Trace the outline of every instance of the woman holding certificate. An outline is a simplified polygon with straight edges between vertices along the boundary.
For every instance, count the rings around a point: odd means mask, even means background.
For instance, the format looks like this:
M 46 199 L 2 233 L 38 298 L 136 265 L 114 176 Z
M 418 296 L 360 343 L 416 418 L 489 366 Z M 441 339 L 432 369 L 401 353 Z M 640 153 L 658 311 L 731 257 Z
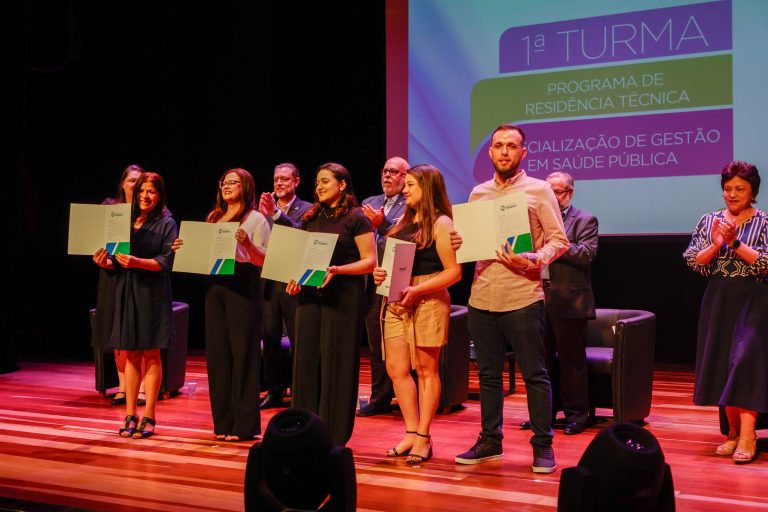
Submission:
M 261 337 L 262 297 L 260 274 L 270 233 L 269 223 L 257 208 L 254 180 L 248 171 L 238 168 L 226 171 L 220 178 L 215 205 L 207 217 L 207 222 L 240 222 L 235 235 L 237 241 L 234 275 L 210 275 L 206 279 L 205 314 L 206 355 L 210 398 L 214 427 L 214 435 L 217 440 L 234 442 L 251 439 L 261 433 L 259 402 L 260 341 Z M 173 247 L 179 251 L 184 242 L 177 238 Z
M 131 254 L 116 253 L 113 261 L 104 252 L 96 258 L 96 263 L 103 268 L 114 268 L 118 270 L 115 295 L 115 312 L 110 342 L 111 347 L 126 352 L 127 362 L 125 369 L 126 415 L 124 426 L 118 431 L 122 437 L 147 438 L 153 435 L 156 422 L 155 407 L 162 378 L 160 350 L 169 346 L 173 337 L 170 274 L 173 259 L 172 244 L 178 233 L 176 224 L 167 210 L 164 181 L 160 175 L 149 172 L 140 175 L 136 182 L 132 203 L 131 218 L 133 228 L 131 234 Z M 142 374 L 142 361 L 145 368 L 144 382 L 147 393 L 146 407 L 140 424 L 135 413 Z
M 345 167 L 337 163 L 325 163 L 318 168 L 315 179 L 315 203 L 302 220 L 302 228 L 311 232 L 335 233 L 339 235 L 324 281 L 320 287 L 302 287 L 294 281 L 288 283 L 286 290 L 291 296 L 301 292 L 296 314 L 296 338 L 293 379 L 293 406 L 306 408 L 316 413 L 327 423 L 335 444 L 344 446 L 351 436 L 354 423 L 358 385 L 360 334 L 365 307 L 365 275 L 372 271 L 376 263 L 376 248 L 371 224 L 359 208 L 352 190 L 351 176 Z
M 450 236 L 453 229 L 452 208 L 447 196 L 444 180 L 439 170 L 431 165 L 419 165 L 408 170 L 405 177 L 404 195 L 406 208 L 403 215 L 386 236 L 417 243 L 410 286 L 403 289 L 399 302 L 386 304 L 383 321 L 383 347 L 387 369 L 405 422 L 406 435 L 399 444 L 387 452 L 388 457 L 406 457 L 407 464 L 418 464 L 433 457 L 430 429 L 439 401 L 441 384 L 438 373 L 438 360 L 441 347 L 447 343 L 450 306 L 448 287 L 461 279 L 461 267 L 457 263 Z M 374 281 L 378 286 L 386 279 L 387 271 L 378 266 L 374 271 Z M 418 376 L 418 394 L 410 369 L 416 369 Z
M 94 349 L 102 350 L 108 347 L 113 325 L 117 271 L 113 268 L 105 268 L 101 267 L 98 278 L 94 326 L 92 331 L 91 344 Z M 101 204 L 111 204 L 132 203 L 134 187 L 143 170 L 140 166 L 135 164 L 127 166 L 122 174 L 115 197 L 106 198 Z M 113 398 L 112 405 L 126 405 L 125 380 L 125 370 L 126 360 L 125 353 L 115 349 L 114 355 L 118 378 L 118 391 Z M 103 259 L 107 251 L 103 248 L 97 251 L 94 256 L 94 262 Z M 140 406 L 146 400 L 140 396 L 144 393 L 140 390 L 139 397 Z
M 756 455 L 756 413 L 768 411 L 768 352 L 766 348 L 768 325 L 766 314 L 768 307 L 768 215 L 754 207 L 761 180 L 756 166 L 742 161 L 732 161 L 721 170 L 721 185 L 726 208 L 705 215 L 700 219 L 684 257 L 692 269 L 710 278 L 700 308 L 695 375 L 694 403 L 698 405 L 718 405 L 725 408 L 730 430 L 725 441 L 714 450 L 716 454 L 731 457 L 735 463 L 750 463 Z

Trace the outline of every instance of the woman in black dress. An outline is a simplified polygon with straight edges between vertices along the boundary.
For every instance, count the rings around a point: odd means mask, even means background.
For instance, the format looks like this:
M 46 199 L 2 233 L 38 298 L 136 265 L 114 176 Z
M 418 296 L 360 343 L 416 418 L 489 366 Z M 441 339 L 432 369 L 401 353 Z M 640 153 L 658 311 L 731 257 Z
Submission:
M 100 268 L 98 280 L 94 324 L 91 339 L 91 344 L 94 349 L 101 350 L 108 348 L 113 325 L 116 280 L 117 274 L 115 268 Z M 126 167 L 122 174 L 116 195 L 104 200 L 101 204 L 111 205 L 125 203 L 132 203 L 133 193 L 136 182 L 143 171 L 139 165 L 132 164 Z M 113 398 L 112 405 L 125 405 L 125 368 L 126 362 L 125 353 L 115 349 L 114 355 L 118 378 L 118 391 Z M 102 248 L 97 251 L 94 256 L 94 262 L 101 258 L 106 251 Z
M 721 173 L 721 182 L 726 208 L 704 215 L 699 222 L 684 256 L 689 267 L 710 278 L 701 304 L 698 332 L 694 402 L 698 405 L 718 405 L 725 408 L 730 428 L 727 439 L 714 450 L 719 455 L 729 455 L 737 463 L 752 462 L 756 452 L 756 413 L 768 411 L 768 288 L 768 214 L 753 207 L 760 187 L 760 176 L 755 165 L 736 160 L 726 165 Z
M 148 172 L 141 175 L 137 181 L 132 206 L 131 254 L 117 253 L 113 259 L 102 253 L 95 263 L 104 268 L 118 269 L 115 297 L 115 313 L 110 343 L 113 348 L 126 352 L 127 359 L 125 380 L 126 390 L 126 418 L 119 434 L 123 437 L 145 438 L 153 435 L 156 421 L 155 406 L 162 379 L 160 350 L 171 345 L 173 336 L 170 273 L 173 258 L 172 245 L 178 234 L 176 224 L 167 210 L 164 181 L 160 175 Z M 147 394 L 146 407 L 140 424 L 135 415 L 143 361 L 145 369 L 144 380 Z
M 291 296 L 301 292 L 296 315 L 296 342 L 294 358 L 293 391 L 293 406 L 306 408 L 316 413 L 327 423 L 335 444 L 344 446 L 351 436 L 354 424 L 359 372 L 360 331 L 365 309 L 365 275 L 372 271 L 376 262 L 376 248 L 371 224 L 359 208 L 352 190 L 351 176 L 345 167 L 333 162 L 320 165 L 315 176 L 315 203 L 303 219 L 302 227 L 308 231 L 334 233 L 339 235 L 323 284 L 319 288 L 307 287 L 303 290 L 294 280 L 287 284 L 286 290 Z

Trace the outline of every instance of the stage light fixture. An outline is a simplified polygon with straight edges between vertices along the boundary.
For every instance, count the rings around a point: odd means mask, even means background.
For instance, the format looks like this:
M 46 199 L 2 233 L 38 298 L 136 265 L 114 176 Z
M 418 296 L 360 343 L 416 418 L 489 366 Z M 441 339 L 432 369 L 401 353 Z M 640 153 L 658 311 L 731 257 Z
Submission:
M 577 466 L 563 470 L 558 495 L 558 512 L 673 512 L 675 508 L 673 481 L 670 466 L 666 462 L 658 440 L 647 430 L 635 424 L 619 423 L 611 426 L 600 432 L 586 449 Z
M 244 497 L 246 511 L 259 511 L 263 512 L 308 510 L 333 511 L 354 511 L 356 506 L 356 481 L 353 455 L 351 449 L 341 446 L 334 446 L 327 425 L 316 415 L 307 409 L 291 408 L 280 412 L 271 419 L 264 434 L 262 443 L 255 444 L 250 450 L 246 468 Z

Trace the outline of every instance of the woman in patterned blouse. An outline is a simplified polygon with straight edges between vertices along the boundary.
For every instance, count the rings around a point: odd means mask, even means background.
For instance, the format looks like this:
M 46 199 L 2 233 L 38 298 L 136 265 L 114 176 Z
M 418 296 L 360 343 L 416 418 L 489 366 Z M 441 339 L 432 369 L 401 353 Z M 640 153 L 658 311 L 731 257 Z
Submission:
M 752 462 L 756 451 L 756 434 L 755 429 L 757 412 L 768 411 L 768 288 L 768 215 L 752 206 L 759 191 L 760 181 L 758 170 L 754 165 L 738 160 L 725 165 L 721 173 L 721 182 L 726 208 L 703 216 L 699 222 L 684 256 L 689 266 L 710 279 L 701 304 L 698 332 L 694 402 L 698 405 L 718 405 L 725 408 L 730 428 L 727 438 L 715 451 L 720 455 L 730 455 L 736 463 Z

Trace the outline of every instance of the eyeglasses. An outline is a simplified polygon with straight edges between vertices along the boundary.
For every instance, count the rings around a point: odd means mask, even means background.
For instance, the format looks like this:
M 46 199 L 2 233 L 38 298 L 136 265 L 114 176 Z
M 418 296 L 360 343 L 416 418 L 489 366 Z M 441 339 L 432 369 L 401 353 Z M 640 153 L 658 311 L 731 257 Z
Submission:
M 553 189 L 554 194 L 557 195 L 562 195 L 572 191 L 574 189 Z
M 388 176 L 392 177 L 397 176 L 403 174 L 399 169 L 391 168 L 381 169 L 381 175 L 384 176 Z
M 221 180 L 219 184 L 220 188 L 229 187 L 233 187 L 242 183 L 241 181 L 233 180 Z

